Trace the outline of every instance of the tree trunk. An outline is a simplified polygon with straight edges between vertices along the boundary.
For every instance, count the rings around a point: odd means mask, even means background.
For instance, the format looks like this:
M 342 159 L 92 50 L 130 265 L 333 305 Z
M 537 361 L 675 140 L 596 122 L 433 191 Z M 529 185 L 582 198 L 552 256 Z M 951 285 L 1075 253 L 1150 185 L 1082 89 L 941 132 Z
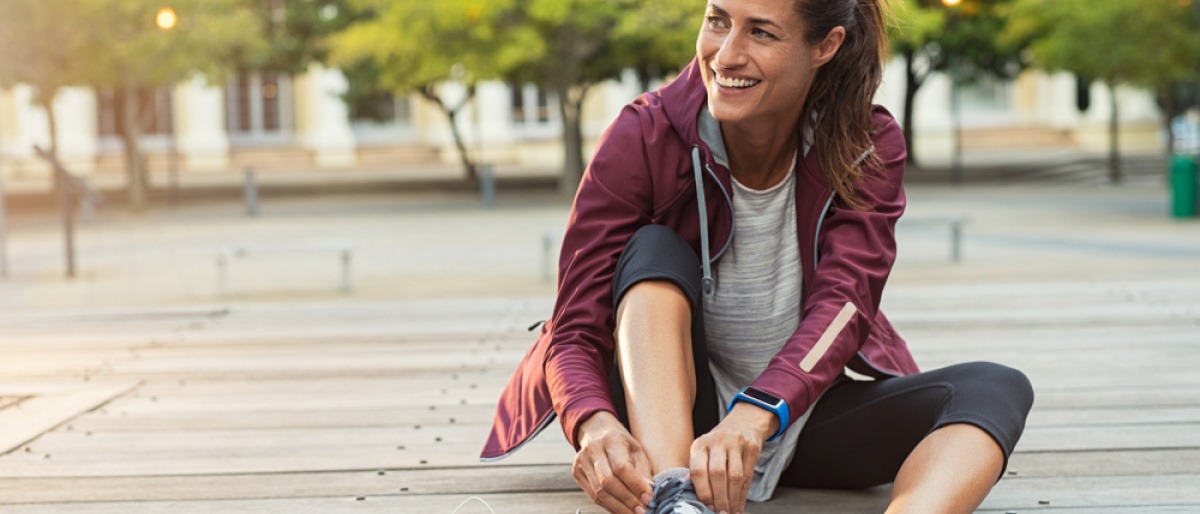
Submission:
M 44 109 L 47 115 L 49 134 L 50 138 L 48 152 L 50 156 L 57 158 L 58 141 L 57 130 L 57 120 L 53 108 L 53 100 L 56 95 L 56 91 L 44 96 L 39 95 L 36 103 Z M 56 194 L 63 185 L 60 180 L 59 173 L 51 171 L 51 182 L 52 192 Z
M 1173 121 L 1175 117 L 1181 114 L 1178 101 L 1173 93 L 1171 83 L 1160 87 L 1158 92 L 1160 105 L 1162 113 L 1161 121 L 1163 125 L 1164 133 L 1167 134 L 1166 143 L 1164 150 L 1165 162 L 1170 163 L 1173 157 L 1175 144 L 1175 139 L 1178 135 L 1174 133 Z
M 584 171 L 583 141 L 581 125 L 581 116 L 582 104 L 590 87 L 590 84 L 572 86 L 567 80 L 556 80 L 554 86 L 557 95 L 563 127 L 564 162 L 560 190 L 564 194 L 573 195 L 578 188 Z
M 477 183 L 478 179 L 476 164 L 470 155 L 460 130 L 457 124 L 457 118 L 461 110 L 474 95 L 475 91 L 474 87 L 470 87 L 466 98 L 458 106 L 452 107 L 448 106 L 440 96 L 434 91 L 431 85 L 420 89 L 420 93 L 424 98 L 437 106 L 447 118 L 457 151 L 466 176 L 468 181 Z
M 138 97 L 136 88 L 127 84 L 119 90 L 118 95 L 120 102 L 120 114 L 122 118 L 121 137 L 125 152 L 128 182 L 129 201 L 134 210 L 142 210 L 146 203 L 146 188 L 144 162 L 139 148 L 140 128 L 138 121 Z
M 1119 146 L 1119 119 L 1117 93 L 1116 84 L 1115 80 L 1108 80 L 1107 84 L 1110 90 L 1110 115 L 1109 138 L 1110 151 L 1109 156 L 1108 168 L 1110 183 L 1117 185 L 1121 180 Z
M 919 166 L 916 155 L 916 150 L 914 142 L 915 126 L 913 117 L 915 98 L 917 92 L 923 83 L 923 78 L 917 74 L 913 60 L 915 56 L 915 51 L 905 51 L 903 55 L 906 63 L 906 72 L 905 95 L 903 110 L 903 122 L 902 129 L 907 150 L 907 165 L 915 167 Z

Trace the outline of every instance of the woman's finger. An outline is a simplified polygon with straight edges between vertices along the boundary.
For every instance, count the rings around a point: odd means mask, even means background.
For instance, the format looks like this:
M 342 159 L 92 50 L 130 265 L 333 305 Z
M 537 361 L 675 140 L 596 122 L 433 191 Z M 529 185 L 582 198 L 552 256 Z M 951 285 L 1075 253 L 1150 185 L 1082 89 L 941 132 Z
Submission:
M 603 490 L 598 490 L 596 498 L 593 498 L 594 503 L 603 508 L 611 514 L 636 514 L 634 510 L 628 507 L 615 497 Z
M 739 512 L 743 509 L 744 499 L 743 493 L 745 484 L 749 482 L 744 464 L 742 447 L 734 446 L 729 449 L 728 458 L 728 488 L 729 508 L 726 512 L 735 513 Z
M 594 468 L 598 484 L 597 490 L 617 502 L 631 511 L 641 503 L 639 499 L 613 470 L 612 464 L 606 454 L 605 458 L 595 459 Z M 610 454 L 616 451 L 611 447 L 605 451 Z M 622 458 L 627 460 L 627 456 L 618 453 Z M 624 463 L 619 466 L 625 467 Z
M 730 512 L 729 491 L 729 473 L 727 456 L 725 447 L 715 446 L 709 449 L 709 461 L 708 465 L 709 475 L 709 482 L 712 489 L 713 505 L 715 510 L 719 512 Z M 740 458 L 738 463 L 740 467 Z
M 739 513 L 744 512 L 746 502 L 748 498 L 748 494 L 755 472 L 755 468 L 758 458 L 759 452 L 752 449 L 746 449 L 741 456 L 743 471 L 743 479 L 742 484 L 736 505 L 734 506 L 735 512 Z
M 608 463 L 611 468 L 612 472 L 621 483 L 623 490 L 628 492 L 629 496 L 624 498 L 621 494 L 616 494 L 624 503 L 632 509 L 647 504 L 652 491 L 650 484 L 651 477 L 636 464 L 634 458 L 630 453 L 630 448 L 623 445 L 614 445 L 607 448 L 608 458 Z M 640 448 L 632 448 L 634 455 L 641 455 Z
M 712 489 L 709 483 L 709 453 L 706 445 L 699 448 L 693 448 L 690 459 L 689 466 L 690 479 L 695 489 L 698 499 L 703 503 L 707 505 L 713 505 L 713 499 Z
M 645 504 L 648 504 L 653 494 L 653 474 L 652 467 L 645 452 L 638 448 L 633 452 L 632 457 L 634 464 L 640 477 L 644 477 L 643 487 L 641 490 L 645 496 L 641 498 Z
M 593 474 L 593 465 L 591 460 L 587 455 L 585 451 L 581 451 L 577 456 L 572 471 L 572 476 L 581 488 L 591 499 L 595 500 L 596 497 Z

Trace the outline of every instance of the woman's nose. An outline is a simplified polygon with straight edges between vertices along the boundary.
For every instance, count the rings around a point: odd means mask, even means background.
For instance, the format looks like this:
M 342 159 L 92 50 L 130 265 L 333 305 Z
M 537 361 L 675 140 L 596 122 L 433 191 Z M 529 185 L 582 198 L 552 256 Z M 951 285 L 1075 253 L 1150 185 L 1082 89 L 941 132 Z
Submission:
M 742 38 L 732 32 L 725 35 L 722 40 L 716 56 L 716 63 L 722 67 L 729 68 L 735 68 L 741 66 L 745 61 L 745 55 Z

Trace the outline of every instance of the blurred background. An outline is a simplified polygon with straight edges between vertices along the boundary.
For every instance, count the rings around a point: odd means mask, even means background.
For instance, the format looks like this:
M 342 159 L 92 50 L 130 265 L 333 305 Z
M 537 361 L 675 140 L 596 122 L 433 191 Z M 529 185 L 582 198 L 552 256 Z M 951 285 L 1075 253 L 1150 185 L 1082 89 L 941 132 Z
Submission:
M 359 280 L 333 292 L 386 295 L 442 289 L 398 286 L 398 263 L 427 262 L 411 274 L 465 282 L 460 293 L 489 280 L 508 290 L 548 291 L 545 255 L 556 247 L 569 200 L 598 138 L 624 104 L 667 81 L 690 60 L 705 3 L 697 0 L 176 0 L 4 0 L 0 2 L 0 184 L 6 219 L 0 225 L 0 267 L 11 291 L 31 282 L 48 287 L 45 298 L 81 295 L 119 301 L 199 301 L 234 294 L 233 284 L 259 280 L 281 283 L 315 273 Z M 877 100 L 901 120 L 909 143 L 909 184 L 958 187 L 1005 184 L 1066 184 L 1130 188 L 1116 199 L 1145 195 L 1155 217 L 1195 217 L 1195 153 L 1200 150 L 1200 5 L 1187 0 L 893 0 L 889 60 Z M 451 269 L 446 255 L 427 253 L 431 246 L 387 241 L 396 209 L 408 209 L 427 237 L 446 239 L 451 233 L 428 223 L 498 205 L 503 209 L 539 209 L 520 236 L 498 237 L 494 251 L 512 242 L 515 280 L 490 270 Z M 100 293 L 71 282 L 124 284 L 126 289 Z M 336 264 L 304 267 L 312 254 L 327 254 Z M 169 294 L 144 277 L 162 268 Z M 966 201 L 979 195 L 965 189 L 938 198 Z M 41 301 L 28 294 L 7 295 L 9 305 Z M 1051 196 L 1068 199 L 1081 188 L 1066 187 Z M 360 233 L 374 218 L 382 225 L 374 232 Z M 961 205 L 936 214 L 964 215 Z
M 478 464 L 498 395 L 553 306 L 559 245 L 582 172 L 603 132 L 624 105 L 669 80 L 692 59 L 704 0 L 0 0 L 0 483 L 4 513 L 436 512 L 595 512 L 568 473 L 573 452 L 553 427 L 504 464 Z M 1200 498 L 1200 251 L 1196 164 L 1200 133 L 1200 0 L 892 0 L 890 55 L 876 100 L 897 116 L 908 139 L 907 211 L 897 226 L 898 255 L 883 304 L 925 368 L 981 359 L 1025 370 L 1037 386 L 1039 401 L 1008 474 L 984 506 L 984 512 L 1197 512 Z M 755 512 L 882 512 L 888 491 L 789 493 Z

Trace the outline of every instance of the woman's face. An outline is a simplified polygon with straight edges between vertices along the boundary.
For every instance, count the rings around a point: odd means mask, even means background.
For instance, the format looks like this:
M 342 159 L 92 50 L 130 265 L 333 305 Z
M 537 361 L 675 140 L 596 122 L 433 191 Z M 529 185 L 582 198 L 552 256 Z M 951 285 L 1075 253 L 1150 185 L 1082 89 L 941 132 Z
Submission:
M 701 73 L 707 90 L 709 108 L 714 118 L 723 123 L 763 122 L 796 124 L 817 68 L 829 60 L 840 43 L 838 39 L 831 52 L 822 52 L 826 44 L 810 45 L 804 41 L 804 24 L 793 7 L 794 0 L 710 0 L 708 5 L 704 24 L 697 39 L 697 51 L 702 67 Z

